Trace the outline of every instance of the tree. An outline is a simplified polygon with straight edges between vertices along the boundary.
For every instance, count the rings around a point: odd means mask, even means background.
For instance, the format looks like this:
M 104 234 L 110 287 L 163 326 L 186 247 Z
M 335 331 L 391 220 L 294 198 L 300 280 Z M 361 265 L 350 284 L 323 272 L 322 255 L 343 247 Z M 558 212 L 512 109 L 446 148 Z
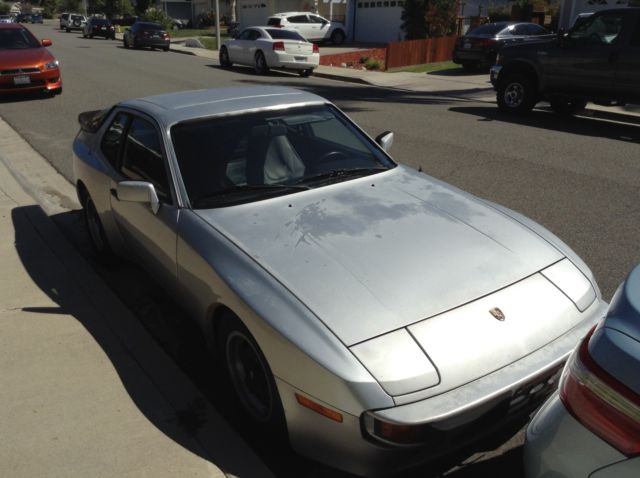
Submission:
M 75 12 L 79 11 L 80 7 L 80 0 L 60 0 L 58 4 L 58 9 L 57 7 L 58 12 Z
M 426 21 L 426 16 L 429 0 L 406 0 L 404 6 L 401 18 L 402 20 L 401 28 L 405 33 L 405 39 L 410 40 L 427 38 L 428 34 L 428 29 Z
M 48 19 L 53 18 L 53 14 L 56 12 L 57 8 L 57 0 L 42 0 L 41 5 L 43 9 L 43 17 Z
M 0 14 L 4 15 L 9 14 L 11 7 L 9 4 L 4 2 L 0 2 Z
M 458 5 L 456 1 L 452 0 L 430 0 L 429 5 L 427 19 L 429 37 L 435 37 L 451 35 L 456 30 L 456 21 Z
M 137 0 L 136 4 L 135 5 L 135 11 L 137 15 L 141 16 L 146 12 L 149 7 L 151 3 L 151 0 Z

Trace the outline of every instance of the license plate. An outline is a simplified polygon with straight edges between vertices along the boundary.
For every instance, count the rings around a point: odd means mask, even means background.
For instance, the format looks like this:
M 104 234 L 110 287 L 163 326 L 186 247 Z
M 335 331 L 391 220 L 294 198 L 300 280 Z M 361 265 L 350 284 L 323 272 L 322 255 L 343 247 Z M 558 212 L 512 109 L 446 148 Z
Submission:
M 471 43 L 469 42 L 465 42 L 463 46 L 464 49 L 470 49 L 471 47 Z
M 13 78 L 15 86 L 16 85 L 22 85 L 29 84 L 31 83 L 30 78 L 29 76 L 17 76 Z
M 306 61 L 307 59 L 307 57 L 305 56 L 295 56 L 295 61 Z

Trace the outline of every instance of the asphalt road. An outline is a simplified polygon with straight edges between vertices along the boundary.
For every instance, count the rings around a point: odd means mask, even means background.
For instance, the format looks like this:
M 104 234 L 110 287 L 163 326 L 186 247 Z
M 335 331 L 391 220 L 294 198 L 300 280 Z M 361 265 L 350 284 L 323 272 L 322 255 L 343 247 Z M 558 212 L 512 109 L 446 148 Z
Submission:
M 538 110 L 523 118 L 507 117 L 497 112 L 496 105 L 421 93 L 410 93 L 313 78 L 303 79 L 284 73 L 258 76 L 248 69 L 223 70 L 203 58 L 158 51 L 124 50 L 119 42 L 101 39 L 85 39 L 77 32 L 65 33 L 46 25 L 33 25 L 32 30 L 40 37 L 53 39 L 51 50 L 62 63 L 64 94 L 50 99 L 0 99 L 0 115 L 65 176 L 71 177 L 71 143 L 78 129 L 76 118 L 79 112 L 107 107 L 122 99 L 184 89 L 269 83 L 307 89 L 332 100 L 373 136 L 385 130 L 395 130 L 396 137 L 392 153 L 397 160 L 482 197 L 508 206 L 542 223 L 575 249 L 592 268 L 608 301 L 633 264 L 640 262 L 640 123 L 633 117 L 627 119 L 605 115 L 564 119 L 546 111 Z M 491 472 L 480 465 L 453 472 L 451 476 L 503 476 L 516 477 L 520 475 L 520 448 L 512 447 L 521 441 L 521 435 L 498 452 L 488 456 L 494 467 Z M 132 297 L 122 297 L 140 316 L 153 318 L 148 309 L 164 309 L 163 299 L 150 288 Z M 56 218 L 79 249 L 86 248 L 86 239 L 80 236 L 78 213 Z M 128 265 L 101 271 L 110 283 L 117 284 L 126 276 L 131 283 L 145 282 L 134 279 L 138 273 Z M 303 476 L 299 471 L 305 461 L 286 466 L 282 476 Z M 171 325 L 155 325 L 157 329 L 170 328 L 166 332 L 155 330 L 161 340 L 172 337 Z M 197 353 L 184 363 L 200 361 Z M 167 339 L 167 348 L 176 347 Z M 148 325 L 154 327 L 157 316 Z

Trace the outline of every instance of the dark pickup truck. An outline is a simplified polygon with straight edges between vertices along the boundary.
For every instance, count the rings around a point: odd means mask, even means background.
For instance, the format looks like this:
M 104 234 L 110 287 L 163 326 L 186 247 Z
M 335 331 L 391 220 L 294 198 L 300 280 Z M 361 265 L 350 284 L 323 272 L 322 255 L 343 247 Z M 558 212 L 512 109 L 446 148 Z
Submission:
M 565 34 L 560 32 L 557 37 L 549 41 L 506 46 L 498 54 L 495 65 L 491 68 L 490 78 L 497 92 L 497 103 L 501 110 L 514 113 L 523 113 L 529 111 L 541 100 L 549 101 L 553 110 L 562 114 L 574 114 L 583 109 L 588 101 L 607 106 L 640 103 L 640 8 L 623 8 L 599 11 Z

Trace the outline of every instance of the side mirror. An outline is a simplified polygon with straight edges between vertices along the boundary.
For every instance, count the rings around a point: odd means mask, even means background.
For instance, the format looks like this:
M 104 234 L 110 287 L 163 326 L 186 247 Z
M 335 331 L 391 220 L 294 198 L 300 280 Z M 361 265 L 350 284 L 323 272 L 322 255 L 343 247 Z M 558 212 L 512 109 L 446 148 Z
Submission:
M 41 41 L 41 45 L 44 47 L 48 47 L 52 45 L 52 41 L 49 39 L 42 39 Z
M 116 191 L 117 199 L 121 201 L 148 204 L 154 214 L 157 214 L 160 204 L 155 188 L 151 183 L 143 181 L 132 181 L 126 180 L 118 183 Z
M 382 133 L 375 138 L 376 143 L 381 146 L 381 147 L 385 152 L 389 152 L 390 149 L 393 144 L 394 137 L 394 133 L 390 131 L 387 131 Z

